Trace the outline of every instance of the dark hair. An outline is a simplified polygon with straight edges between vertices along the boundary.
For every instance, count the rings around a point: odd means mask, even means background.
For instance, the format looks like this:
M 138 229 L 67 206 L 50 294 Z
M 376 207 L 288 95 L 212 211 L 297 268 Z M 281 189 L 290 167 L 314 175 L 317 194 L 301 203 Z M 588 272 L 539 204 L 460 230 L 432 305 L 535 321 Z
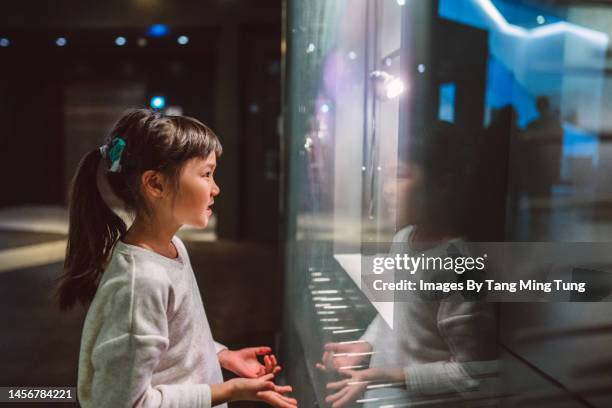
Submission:
M 422 168 L 424 173 L 423 210 L 419 222 L 421 228 L 437 232 L 450 232 L 461 235 L 465 232 L 466 214 L 469 199 L 468 194 L 472 179 L 472 153 L 469 148 L 468 135 L 461 132 L 454 124 L 444 121 L 435 121 L 427 129 L 417 133 L 407 146 L 406 152 L 402 152 L 405 161 L 417 165 Z
M 156 170 L 167 176 L 176 193 L 181 171 L 187 160 L 196 157 L 207 157 L 213 151 L 218 158 L 222 152 L 222 146 L 213 131 L 196 119 L 184 116 L 172 116 L 148 109 L 134 109 L 128 111 L 119 119 L 106 139 L 105 144 L 110 147 L 114 138 L 121 137 L 126 143 L 120 159 L 121 167 L 119 172 L 106 172 L 109 188 L 122 201 L 126 211 L 132 215 L 152 216 L 151 211 L 141 190 L 141 176 L 145 170 Z M 97 177 L 103 154 L 96 148 L 84 156 L 79 164 L 71 185 L 69 201 L 69 232 L 63 274 L 58 277 L 56 297 L 61 310 L 74 308 L 77 301 L 86 307 L 94 297 L 100 279 L 115 243 L 127 230 L 126 224 L 105 202 L 97 186 Z M 104 160 L 104 164 L 109 168 L 108 161 Z

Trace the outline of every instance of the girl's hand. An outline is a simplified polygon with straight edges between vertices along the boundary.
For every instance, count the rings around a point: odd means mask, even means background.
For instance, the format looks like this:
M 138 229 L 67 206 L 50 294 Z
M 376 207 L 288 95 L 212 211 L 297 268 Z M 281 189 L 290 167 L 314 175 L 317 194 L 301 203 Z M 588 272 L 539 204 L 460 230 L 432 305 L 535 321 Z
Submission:
M 258 397 L 260 401 L 264 402 L 274 407 L 285 408 L 292 408 L 297 407 L 297 400 L 293 398 L 287 397 L 275 391 L 264 391 L 258 393 Z
M 225 402 L 243 400 L 253 400 L 257 397 L 257 393 L 262 392 L 271 391 L 275 389 L 275 385 L 271 380 L 273 376 L 259 378 L 257 379 L 249 379 L 237 378 L 229 380 L 221 384 L 210 384 L 211 394 L 211 400 L 212 406 L 215 406 Z
M 259 400 L 275 407 L 286 408 L 290 408 L 297 407 L 297 400 L 293 398 L 288 397 L 282 394 L 288 393 L 292 391 L 292 386 L 275 386 L 275 391 L 263 391 L 258 393 Z
M 228 401 L 258 401 L 267 403 L 275 407 L 284 408 L 292 408 L 297 406 L 297 400 L 282 395 L 292 391 L 291 386 L 281 386 L 275 385 L 272 381 L 274 374 L 267 374 L 257 379 L 236 378 L 228 381 L 224 384 L 230 389 Z
M 255 378 L 260 377 L 266 374 L 276 374 L 282 369 L 277 363 L 275 356 L 271 354 L 271 348 L 263 346 L 259 347 L 244 348 L 236 351 L 224 350 L 218 353 L 219 361 L 222 367 L 234 373 L 239 376 L 247 378 Z M 264 364 L 263 366 L 258 359 L 258 356 L 263 356 Z

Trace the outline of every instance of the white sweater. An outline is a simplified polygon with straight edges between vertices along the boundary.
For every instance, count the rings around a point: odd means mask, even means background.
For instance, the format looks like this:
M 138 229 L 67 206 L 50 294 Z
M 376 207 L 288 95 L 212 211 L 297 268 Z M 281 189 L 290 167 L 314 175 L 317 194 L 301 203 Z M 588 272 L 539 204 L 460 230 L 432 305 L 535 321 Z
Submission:
M 213 340 L 195 277 L 183 242 L 176 236 L 171 239 L 180 254 L 174 260 L 146 249 L 118 241 L 87 313 L 82 334 L 78 372 L 78 398 L 82 407 L 211 407 L 211 393 L 209 384 L 218 384 L 224 382 L 217 354 L 224 347 Z
M 479 302 L 466 301 L 457 293 L 443 301 L 425 300 L 416 295 L 394 302 L 393 330 L 378 315 L 361 338 L 373 345 L 373 353 L 369 367 L 402 367 L 406 377 L 405 391 L 395 388 L 368 391 L 365 398 L 405 398 L 409 400 L 453 393 L 465 394 L 477 392 L 489 392 L 496 384 L 488 379 L 494 376 L 497 369 L 496 352 L 496 325 L 494 305 L 483 301 Z M 393 240 L 394 246 L 391 255 L 396 253 L 442 257 L 450 255 L 449 249 L 453 247 L 465 256 L 462 238 L 457 238 L 424 251 L 417 251 L 410 244 L 415 227 L 409 226 L 397 232 Z M 414 275 L 429 281 L 437 280 L 434 271 L 419 271 Z M 437 275 L 440 280 L 448 278 L 447 272 Z

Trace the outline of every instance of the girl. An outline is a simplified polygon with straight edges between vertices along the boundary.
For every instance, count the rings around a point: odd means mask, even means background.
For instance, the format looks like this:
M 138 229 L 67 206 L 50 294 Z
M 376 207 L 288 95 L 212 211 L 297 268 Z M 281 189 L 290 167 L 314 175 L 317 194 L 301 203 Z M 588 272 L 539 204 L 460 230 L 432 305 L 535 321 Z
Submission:
M 117 123 L 103 146 L 87 154 L 82 160 L 73 181 L 70 200 L 70 224 L 64 274 L 59 278 L 58 293 L 60 309 L 72 308 L 77 301 L 89 308 L 84 324 L 78 368 L 78 397 L 82 407 L 210 407 L 237 400 L 264 401 L 276 407 L 291 408 L 298 405 L 295 400 L 282 395 L 292 390 L 290 386 L 276 386 L 271 380 L 280 369 L 268 347 L 249 348 L 231 352 L 213 340 L 198 288 L 185 246 L 175 233 L 184 224 L 205 228 L 212 214 L 211 207 L 220 191 L 213 178 L 216 162 L 222 151 L 221 145 L 215 134 L 201 122 L 189 117 L 168 116 L 156 111 L 138 109 L 127 112 Z M 96 184 L 98 172 L 105 168 L 109 187 L 135 220 L 130 228 L 106 204 Z M 242 377 L 223 382 L 221 366 Z M 256 358 L 264 355 L 264 367 Z

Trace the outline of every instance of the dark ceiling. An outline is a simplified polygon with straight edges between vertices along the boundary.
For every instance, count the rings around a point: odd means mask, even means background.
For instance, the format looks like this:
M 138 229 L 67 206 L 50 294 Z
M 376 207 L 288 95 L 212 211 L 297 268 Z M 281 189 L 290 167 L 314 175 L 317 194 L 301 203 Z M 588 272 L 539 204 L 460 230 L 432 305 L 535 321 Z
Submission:
M 98 29 L 138 27 L 145 27 L 155 23 L 161 23 L 190 27 L 207 27 L 224 25 L 230 23 L 280 23 L 281 15 L 281 0 L 136 0 L 57 0 L 53 1 L 25 0 L 3 0 L 0 6 L 0 31 L 20 29 L 26 30 L 65 29 Z

